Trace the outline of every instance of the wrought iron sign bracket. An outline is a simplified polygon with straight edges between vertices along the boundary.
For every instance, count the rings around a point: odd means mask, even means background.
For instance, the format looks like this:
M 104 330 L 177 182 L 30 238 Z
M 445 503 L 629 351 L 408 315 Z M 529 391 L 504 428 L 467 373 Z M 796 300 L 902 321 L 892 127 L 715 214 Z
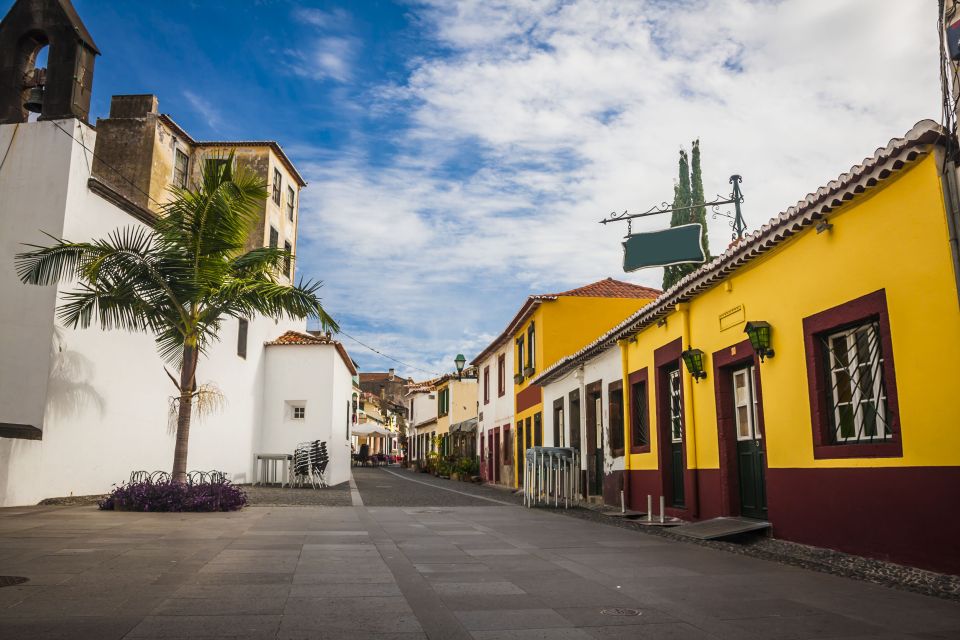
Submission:
M 718 194 L 713 201 L 681 207 L 671 207 L 666 201 L 643 212 L 630 214 L 627 209 L 621 213 L 613 212 L 607 217 L 599 221 L 602 224 L 624 221 L 628 222 L 627 237 L 632 236 L 632 219 L 689 210 L 708 206 L 712 212 L 712 219 L 721 216 L 731 219 L 729 225 L 734 231 L 734 237 L 738 239 L 743 237 L 747 225 L 742 215 L 740 204 L 745 200 L 740 188 L 741 176 L 735 174 L 730 177 L 729 182 L 733 185 L 731 194 L 725 197 Z M 735 208 L 735 215 L 721 211 L 720 206 L 733 204 Z

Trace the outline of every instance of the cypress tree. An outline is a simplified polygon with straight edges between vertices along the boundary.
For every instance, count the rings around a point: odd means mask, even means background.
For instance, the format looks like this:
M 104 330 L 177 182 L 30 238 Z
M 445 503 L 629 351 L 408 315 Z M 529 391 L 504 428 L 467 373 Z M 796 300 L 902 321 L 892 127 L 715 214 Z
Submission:
M 701 160 L 699 144 L 699 139 L 692 142 L 691 158 L 692 162 L 691 176 L 692 204 L 701 204 L 705 202 L 701 168 Z M 706 206 L 700 206 L 691 210 L 690 222 L 700 223 L 702 227 L 701 236 L 705 257 L 708 262 L 712 259 L 710 254 L 706 218 Z M 685 265 L 694 270 L 698 265 Z
M 686 151 L 681 148 L 678 169 L 678 179 L 674 189 L 673 209 L 689 207 L 692 203 L 689 160 Z M 663 289 L 665 290 L 677 282 L 688 272 L 683 269 L 689 265 L 672 265 L 664 268 Z M 670 227 L 675 227 L 689 222 L 690 210 L 686 209 L 672 212 Z

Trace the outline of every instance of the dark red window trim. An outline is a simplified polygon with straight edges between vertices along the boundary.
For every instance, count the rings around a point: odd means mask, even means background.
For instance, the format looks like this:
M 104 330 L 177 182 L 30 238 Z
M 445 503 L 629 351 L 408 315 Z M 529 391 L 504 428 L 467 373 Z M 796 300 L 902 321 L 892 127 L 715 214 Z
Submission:
M 611 452 L 614 457 L 622 457 L 625 452 L 625 435 L 626 413 L 623 401 L 623 382 L 621 378 L 608 384 L 608 417 L 610 437 Z M 620 446 L 616 448 L 612 447 L 615 441 L 613 435 L 617 420 L 619 423 L 619 433 L 617 440 Z M 616 416 L 615 409 L 619 405 L 619 416 Z
M 892 344 L 885 290 L 882 289 L 803 319 L 803 326 L 814 451 L 814 459 L 834 459 L 888 457 L 902 457 L 902 448 L 898 401 Z M 872 319 L 878 321 L 880 338 L 884 362 L 883 371 L 892 436 L 889 441 L 877 443 L 833 443 L 827 398 L 830 383 L 825 374 L 824 360 L 825 354 L 819 337 L 826 333 L 837 331 Z
M 674 501 L 668 472 L 671 462 L 671 443 L 669 411 L 670 401 L 668 379 L 668 373 L 674 369 L 682 370 L 681 355 L 683 348 L 681 338 L 677 338 L 671 342 L 656 349 L 654 353 L 656 410 L 656 432 L 658 440 L 658 450 L 661 491 L 669 505 Z M 687 459 L 685 408 L 686 397 L 681 383 L 681 411 L 684 418 L 683 426 L 684 430 L 683 462 L 684 472 L 684 492 L 686 503 L 689 504 L 691 499 L 692 477 L 688 470 Z M 684 514 L 688 506 L 671 508 L 676 514 Z
M 489 365 L 484 367 L 484 382 L 483 380 L 484 388 L 484 405 L 489 404 L 490 400 L 490 369 Z
M 645 367 L 628 375 L 628 381 L 630 388 L 630 450 L 632 454 L 649 453 L 651 449 L 650 444 L 651 436 L 650 432 L 649 407 L 649 394 L 648 369 Z M 643 414 L 644 421 L 647 427 L 646 440 L 646 444 L 640 445 L 636 445 L 636 438 L 639 415 L 639 409 L 637 405 L 637 399 L 634 390 L 634 386 L 641 383 L 645 385 L 647 400 L 643 409 L 644 415 Z
M 505 358 L 505 354 L 500 354 L 498 357 L 498 397 L 504 396 L 506 392 L 506 379 Z
M 769 466 L 766 451 L 766 437 L 761 376 L 761 363 L 749 340 L 744 340 L 739 343 L 724 348 L 712 354 L 714 389 L 717 414 L 718 449 L 720 469 L 721 515 L 741 516 L 739 495 L 740 481 L 738 474 L 737 442 L 734 395 L 732 375 L 733 371 L 751 364 L 755 367 L 754 389 L 758 406 L 757 417 L 757 427 L 762 437 L 761 444 L 764 448 L 764 474 Z

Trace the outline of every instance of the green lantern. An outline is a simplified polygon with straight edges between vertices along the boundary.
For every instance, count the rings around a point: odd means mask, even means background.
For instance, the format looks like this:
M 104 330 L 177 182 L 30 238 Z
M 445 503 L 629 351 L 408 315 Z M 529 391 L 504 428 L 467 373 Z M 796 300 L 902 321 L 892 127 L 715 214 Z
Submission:
M 704 354 L 702 350 L 690 348 L 682 352 L 681 356 L 688 371 L 697 383 L 702 378 L 707 378 L 704 366 Z
M 455 363 L 457 372 L 459 378 L 463 370 L 466 360 L 464 354 L 458 354 L 455 359 Z
M 770 324 L 764 321 L 750 321 L 746 323 L 744 330 L 755 352 L 759 355 L 761 362 L 765 361 L 765 358 L 774 356 L 774 350 L 770 348 L 771 342 L 771 328 Z

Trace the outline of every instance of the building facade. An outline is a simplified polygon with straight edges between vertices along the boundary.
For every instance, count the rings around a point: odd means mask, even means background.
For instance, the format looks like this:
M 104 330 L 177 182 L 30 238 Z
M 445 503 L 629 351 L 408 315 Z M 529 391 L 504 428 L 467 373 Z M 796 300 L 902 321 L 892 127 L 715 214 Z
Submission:
M 158 140 L 170 148 L 172 131 L 156 111 L 153 97 L 119 97 L 113 104 L 117 121 L 131 119 L 128 152 L 108 167 L 102 160 L 125 141 L 119 132 L 110 133 L 113 117 L 100 121 L 102 132 L 87 123 L 93 54 L 99 53 L 75 12 L 65 0 L 18 0 L 0 25 L 0 43 L 15 43 L 0 48 L 0 221 L 0 359 L 0 506 L 31 504 L 48 497 L 107 493 L 112 485 L 125 482 L 134 470 L 168 470 L 173 459 L 174 432 L 168 421 L 172 387 L 152 335 L 60 327 L 55 320 L 58 301 L 71 284 L 43 287 L 22 285 L 12 265 L 25 243 L 47 245 L 50 236 L 79 242 L 98 239 L 122 228 L 149 230 L 160 209 L 153 207 L 175 175 L 171 167 L 155 158 Z M 243 320 L 224 318 L 218 337 L 198 363 L 198 383 L 214 385 L 226 400 L 220 410 L 194 420 L 191 431 L 188 470 L 221 470 L 236 483 L 252 481 L 255 453 L 277 453 L 259 447 L 286 446 L 288 433 L 273 433 L 275 401 L 310 399 L 306 389 L 291 396 L 268 393 L 268 351 L 287 347 L 264 347 L 288 330 L 302 329 L 303 323 L 254 317 Z M 18 84 L 44 70 L 33 69 L 34 55 L 45 40 L 50 48 L 39 122 L 29 122 Z M 264 143 L 271 170 L 279 166 L 285 185 L 294 187 L 294 216 L 282 235 L 295 247 L 297 194 L 303 181 L 275 143 Z M 221 143 L 189 147 L 188 173 L 194 176 L 206 150 L 260 148 L 260 143 Z M 340 400 L 331 403 L 331 438 L 338 434 Z M 273 192 L 264 204 L 263 228 L 271 226 Z M 271 243 L 266 233 L 252 236 L 252 247 Z M 324 428 L 295 436 L 325 433 Z M 177 140 L 191 143 L 181 131 Z M 323 367 L 315 378 L 326 380 Z
M 512 436 L 512 450 L 508 455 L 513 467 L 513 487 L 522 486 L 523 456 L 527 447 L 543 445 L 543 420 L 544 406 L 541 386 L 533 381 L 543 370 L 567 355 L 579 349 L 655 298 L 660 292 L 654 289 L 608 278 L 579 288 L 554 294 L 531 295 L 494 344 L 505 341 L 513 348 L 514 362 L 514 430 Z
M 956 406 L 949 400 L 960 376 L 950 364 L 960 356 L 960 254 L 955 239 L 960 225 L 955 188 L 956 167 L 945 158 L 946 133 L 926 120 L 766 224 L 587 347 L 543 374 L 538 381 L 546 384 L 606 351 L 621 351 L 623 375 L 625 470 L 612 472 L 609 484 L 623 489 L 632 508 L 645 509 L 646 495 L 665 496 L 668 514 L 690 521 L 723 516 L 745 516 L 769 521 L 776 537 L 943 571 L 960 572 L 960 557 L 954 551 L 960 517 L 950 506 L 960 501 L 960 439 Z M 756 349 L 745 332 L 749 326 L 755 332 Z M 920 525 L 936 513 L 936 526 Z
M 513 472 L 512 445 L 511 437 L 514 411 L 514 352 L 512 343 L 507 337 L 502 337 L 489 346 L 472 361 L 471 365 L 476 368 L 478 377 L 477 400 L 479 408 L 477 434 L 481 477 L 485 482 L 508 485 L 512 484 Z

